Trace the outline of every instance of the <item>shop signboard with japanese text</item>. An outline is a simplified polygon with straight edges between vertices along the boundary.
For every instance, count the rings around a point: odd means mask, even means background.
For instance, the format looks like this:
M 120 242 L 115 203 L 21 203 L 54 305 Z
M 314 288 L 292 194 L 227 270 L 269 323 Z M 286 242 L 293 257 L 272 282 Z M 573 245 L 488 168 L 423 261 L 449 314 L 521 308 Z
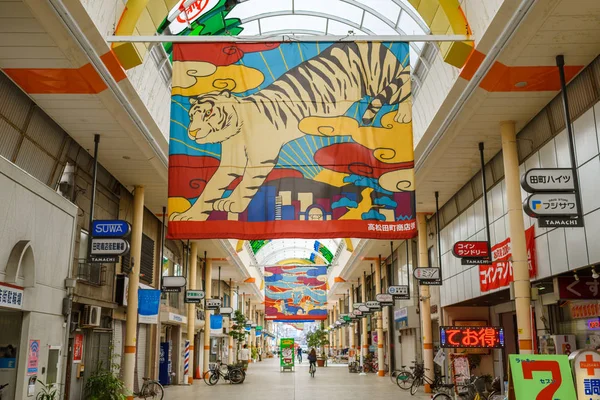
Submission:
M 80 363 L 82 362 L 83 354 L 83 347 L 84 335 L 82 334 L 75 334 L 73 340 L 73 363 Z
M 172 52 L 173 70 L 169 158 L 168 213 L 168 236 L 172 239 L 232 238 L 239 239 L 290 238 L 339 238 L 408 239 L 416 236 L 416 214 L 409 44 L 400 42 L 291 42 L 261 43 L 175 43 Z M 191 16 L 201 15 L 194 7 Z
M 509 357 L 511 383 L 514 388 L 514 400 L 573 400 L 577 399 L 573 382 L 571 369 L 567 355 L 530 355 L 510 354 Z
M 581 276 L 576 279 L 573 277 L 558 277 L 553 279 L 555 292 L 561 300 L 593 300 L 600 299 L 600 281 L 591 277 Z
M 458 258 L 461 258 L 461 264 L 464 265 L 490 264 L 490 252 L 489 243 L 486 241 L 459 241 L 454 244 L 452 251 L 453 255 Z
M 569 355 L 571 366 L 575 376 L 575 384 L 577 395 L 577 400 L 600 400 L 600 354 L 596 351 L 587 349 L 585 350 L 577 350 Z
M 573 170 L 569 168 L 550 168 L 546 169 L 534 168 L 527 171 L 523 176 L 521 181 L 521 185 L 528 193 L 547 192 L 569 192 L 575 190 L 573 175 Z
M 523 176 L 521 182 L 523 189 L 531 194 L 525 201 L 523 207 L 526 213 L 533 218 L 537 218 L 539 227 L 543 228 L 562 227 L 583 227 L 583 219 L 579 205 L 579 194 L 575 189 L 575 179 L 572 169 L 562 168 L 554 168 L 546 169 L 534 168 L 526 172 Z
M 504 347 L 504 331 L 502 327 L 484 326 L 486 327 L 476 326 L 442 326 L 440 329 L 440 347 L 445 348 L 455 348 L 459 349 L 472 348 L 500 348 Z
M 295 343 L 293 338 L 280 338 L 280 369 L 291 369 L 294 367 L 295 353 L 294 343 Z
M 514 280 L 513 274 L 511 244 L 510 238 L 506 238 L 503 242 L 497 244 L 492 247 L 493 262 L 489 265 L 479 265 L 480 279 L 480 288 L 481 292 L 486 292 L 500 288 L 509 286 L 510 282 Z M 530 278 L 534 278 L 537 274 L 537 267 L 535 247 L 535 237 L 534 226 L 531 227 L 525 231 L 526 241 L 526 247 L 528 255 L 529 269 L 529 274 Z

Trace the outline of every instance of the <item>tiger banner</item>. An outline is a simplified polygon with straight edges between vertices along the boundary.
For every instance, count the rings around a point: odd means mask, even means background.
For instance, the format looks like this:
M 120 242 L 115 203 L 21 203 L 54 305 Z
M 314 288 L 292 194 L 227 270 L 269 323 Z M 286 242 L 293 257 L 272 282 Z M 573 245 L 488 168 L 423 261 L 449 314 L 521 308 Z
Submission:
M 359 42 L 309 42 L 237 43 L 174 43 L 170 136 L 168 204 L 168 236 L 172 239 L 232 238 L 236 239 L 313 238 L 341 238 L 407 239 L 416 236 L 415 195 L 409 48 L 407 43 Z

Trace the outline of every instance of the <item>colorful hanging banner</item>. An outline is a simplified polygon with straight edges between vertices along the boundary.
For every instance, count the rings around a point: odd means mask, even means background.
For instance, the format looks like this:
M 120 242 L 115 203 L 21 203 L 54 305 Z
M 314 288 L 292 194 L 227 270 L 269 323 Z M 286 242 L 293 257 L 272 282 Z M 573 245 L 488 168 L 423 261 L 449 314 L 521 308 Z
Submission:
M 326 306 L 327 296 L 326 291 L 327 267 L 321 266 L 274 266 L 265 268 L 265 319 L 301 322 L 315 320 L 323 320 L 327 318 L 327 311 Z
M 503 287 L 507 287 L 514 279 L 513 274 L 511 242 L 509 237 L 502 242 L 495 245 L 492 248 L 493 263 L 489 265 L 479 265 L 480 277 L 480 288 L 481 292 L 485 292 Z M 537 274 L 537 268 L 535 246 L 535 235 L 534 226 L 530 226 L 525 232 L 529 266 L 529 272 L 530 278 L 534 278 Z
M 176 44 L 173 53 L 173 72 L 169 180 L 169 237 L 174 239 L 234 238 L 241 239 L 281 238 L 327 238 L 346 237 L 388 239 L 403 239 L 416 237 L 414 167 L 410 79 L 409 48 L 406 43 L 359 42 L 311 43 L 288 42 L 284 43 L 210 43 Z

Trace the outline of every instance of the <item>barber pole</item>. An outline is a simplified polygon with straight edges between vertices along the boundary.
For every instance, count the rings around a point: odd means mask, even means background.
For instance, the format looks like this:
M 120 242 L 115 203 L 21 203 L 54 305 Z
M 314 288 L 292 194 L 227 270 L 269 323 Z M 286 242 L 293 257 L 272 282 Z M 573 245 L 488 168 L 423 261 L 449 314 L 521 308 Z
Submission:
M 190 343 L 187 339 L 185 342 L 184 368 L 184 374 L 185 378 L 184 381 L 187 385 L 188 384 L 190 376 L 189 371 L 190 349 Z

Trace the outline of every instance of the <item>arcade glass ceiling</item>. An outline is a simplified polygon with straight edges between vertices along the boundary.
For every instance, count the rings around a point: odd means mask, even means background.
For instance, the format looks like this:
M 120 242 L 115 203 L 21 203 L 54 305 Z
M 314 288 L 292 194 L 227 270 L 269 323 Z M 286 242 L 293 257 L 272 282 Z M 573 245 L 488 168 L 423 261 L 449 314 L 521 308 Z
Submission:
M 158 34 L 194 36 L 199 35 L 230 35 L 250 38 L 289 35 L 331 35 L 335 36 L 376 35 L 470 34 L 470 28 L 458 0 L 221 0 L 161 0 L 157 1 L 129 0 L 115 34 L 124 35 L 146 34 L 151 31 Z M 297 264 L 331 265 L 337 253 L 343 246 L 344 239 L 276 239 L 272 240 L 253 240 L 248 243 L 258 265 Z M 410 48 L 413 96 L 416 96 L 434 58 L 439 54 L 447 63 L 462 68 L 472 49 L 472 42 L 443 43 L 439 44 L 412 42 Z M 125 68 L 132 68 L 142 63 L 144 50 L 127 43 L 113 44 L 113 50 Z M 165 50 L 170 54 L 171 44 L 165 44 Z

